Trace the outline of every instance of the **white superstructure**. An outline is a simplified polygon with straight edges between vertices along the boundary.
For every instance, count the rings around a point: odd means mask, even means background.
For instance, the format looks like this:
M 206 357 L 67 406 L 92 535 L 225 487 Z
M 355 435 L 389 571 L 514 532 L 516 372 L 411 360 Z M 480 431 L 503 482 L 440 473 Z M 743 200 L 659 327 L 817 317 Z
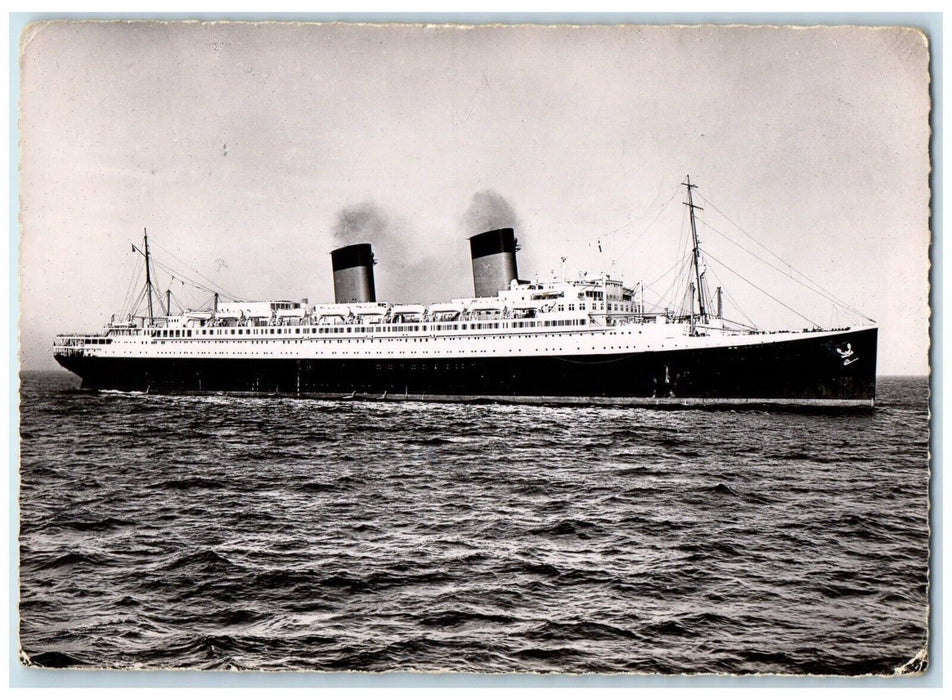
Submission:
M 514 283 L 495 298 L 471 298 L 430 305 L 371 303 L 308 305 L 306 301 L 232 302 L 218 304 L 217 311 L 186 312 L 180 315 L 156 318 L 153 326 L 137 327 L 127 324 L 109 324 L 102 335 L 63 335 L 56 338 L 62 351 L 83 348 L 87 355 L 107 357 L 290 357 L 314 359 L 323 357 L 408 358 L 593 354 L 743 345 L 777 341 L 777 334 L 730 329 L 721 319 L 684 316 L 670 311 L 646 313 L 634 290 L 608 277 L 598 280 Z M 813 329 L 813 333 L 836 332 Z

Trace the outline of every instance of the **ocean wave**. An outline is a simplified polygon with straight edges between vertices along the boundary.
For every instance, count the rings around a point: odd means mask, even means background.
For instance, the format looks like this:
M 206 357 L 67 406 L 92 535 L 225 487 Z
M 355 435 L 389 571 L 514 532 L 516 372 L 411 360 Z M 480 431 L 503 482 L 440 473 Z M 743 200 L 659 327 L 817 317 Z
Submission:
M 511 625 L 518 619 L 510 615 L 489 613 L 465 610 L 445 610 L 421 616 L 417 622 L 425 627 L 451 628 L 471 624 Z
M 562 641 L 611 640 L 615 639 L 630 640 L 644 640 L 645 638 L 632 630 L 609 624 L 590 621 L 580 622 L 558 622 L 550 621 L 529 629 L 524 635 L 526 638 L 543 640 Z
M 175 478 L 151 484 L 151 488 L 155 489 L 159 491 L 166 489 L 179 490 L 204 489 L 219 489 L 225 486 L 223 482 L 213 479 L 196 476 L 189 476 L 191 477 Z
M 71 551 L 47 560 L 41 560 L 37 561 L 32 558 L 24 562 L 32 568 L 39 570 L 74 569 L 85 567 L 100 567 L 108 564 L 108 558 L 104 555 Z
M 57 651 L 46 651 L 33 654 L 25 651 L 21 653 L 21 660 L 24 665 L 30 667 L 37 667 L 57 669 L 78 668 L 89 666 L 90 662 L 83 660 L 77 656 L 69 653 Z
M 20 639 L 30 663 L 56 668 L 408 671 L 583 673 L 892 673 L 915 657 L 927 640 L 929 579 L 928 423 L 919 384 L 871 416 L 841 418 L 767 412 L 659 412 L 642 409 L 416 404 L 271 398 L 97 395 L 25 380 L 21 412 Z

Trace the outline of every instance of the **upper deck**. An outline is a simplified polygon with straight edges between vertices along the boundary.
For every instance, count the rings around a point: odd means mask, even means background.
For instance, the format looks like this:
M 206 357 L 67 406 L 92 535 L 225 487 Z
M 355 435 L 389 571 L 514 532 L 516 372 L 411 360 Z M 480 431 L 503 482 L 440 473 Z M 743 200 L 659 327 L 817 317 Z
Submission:
M 624 289 L 619 281 L 604 280 L 596 290 L 596 283 L 529 283 L 515 284 L 494 298 L 455 299 L 451 302 L 427 305 L 415 304 L 366 303 L 307 305 L 306 299 L 299 302 L 282 301 L 226 302 L 211 310 L 188 311 L 176 316 L 155 317 L 150 325 L 143 318 L 141 326 L 128 322 L 107 324 L 103 334 L 58 334 L 56 345 L 64 348 L 80 345 L 108 344 L 113 338 L 173 338 L 276 337 L 339 334 L 375 336 L 399 336 L 409 334 L 451 334 L 481 332 L 527 332 L 536 329 L 567 329 L 677 320 L 670 314 L 644 314 L 642 305 L 633 300 L 631 290 Z
M 156 317 L 153 324 L 110 323 L 102 335 L 72 334 L 56 336 L 54 354 L 116 355 L 194 353 L 227 356 L 230 352 L 246 356 L 253 347 L 259 353 L 275 352 L 275 347 L 306 342 L 311 352 L 364 356 L 367 343 L 374 349 L 374 354 L 536 352 L 598 352 L 604 349 L 631 349 L 631 344 L 607 343 L 601 335 L 644 336 L 644 340 L 720 331 L 724 324 L 702 327 L 672 313 L 645 313 L 642 302 L 619 282 L 605 278 L 597 281 L 514 283 L 496 297 L 459 299 L 432 305 L 413 304 L 365 303 L 310 305 L 305 301 L 226 302 L 211 310 L 189 311 L 176 316 Z M 283 347 L 277 354 L 295 354 Z M 348 348 L 329 348 L 330 343 Z M 199 348 L 215 347 L 213 353 Z

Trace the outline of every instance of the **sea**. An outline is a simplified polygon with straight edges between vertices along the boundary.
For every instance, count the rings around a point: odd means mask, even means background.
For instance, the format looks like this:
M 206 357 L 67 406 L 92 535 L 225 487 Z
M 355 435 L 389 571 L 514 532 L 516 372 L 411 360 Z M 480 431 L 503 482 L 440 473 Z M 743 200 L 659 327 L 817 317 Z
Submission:
M 591 674 L 776 674 L 889 675 L 920 672 L 928 666 L 929 572 L 929 387 L 927 378 L 879 378 L 877 408 L 870 413 L 642 409 L 310 400 L 278 397 L 182 396 L 82 391 L 69 373 L 26 372 L 21 375 L 19 521 L 19 636 L 21 664 L 55 668 Z

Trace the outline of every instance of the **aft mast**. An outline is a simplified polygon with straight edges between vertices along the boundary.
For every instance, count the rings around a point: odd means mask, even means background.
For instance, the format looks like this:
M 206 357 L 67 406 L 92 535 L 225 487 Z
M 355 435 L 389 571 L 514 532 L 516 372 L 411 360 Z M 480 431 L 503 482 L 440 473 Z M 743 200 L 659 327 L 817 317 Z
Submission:
M 147 229 L 144 228 L 143 250 L 139 250 L 133 243 L 132 250 L 144 255 L 145 261 L 145 270 L 146 274 L 145 293 L 147 300 L 149 326 L 154 325 L 153 292 L 154 290 L 151 278 L 151 266 L 149 246 L 148 242 Z

